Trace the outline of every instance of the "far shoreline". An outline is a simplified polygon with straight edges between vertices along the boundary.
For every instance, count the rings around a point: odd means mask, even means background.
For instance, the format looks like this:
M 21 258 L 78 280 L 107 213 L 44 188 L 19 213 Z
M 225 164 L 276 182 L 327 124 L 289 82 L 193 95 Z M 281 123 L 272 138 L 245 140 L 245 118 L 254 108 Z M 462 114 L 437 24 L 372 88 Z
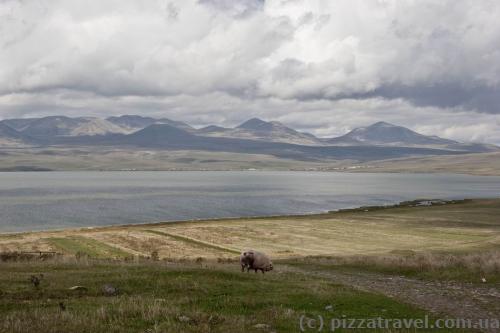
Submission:
M 178 169 L 106 169 L 100 170 L 88 169 L 76 170 L 78 169 L 65 170 L 47 169 L 43 168 L 35 169 L 26 169 L 6 168 L 0 169 L 0 174 L 25 173 L 73 173 L 84 172 L 95 173 L 128 172 L 132 173 L 139 172 L 227 172 L 299 172 L 322 173 L 373 174 L 409 174 L 416 175 L 420 174 L 435 175 L 443 174 L 452 175 L 462 175 L 488 177 L 500 177 L 500 168 L 498 171 L 476 172 L 445 170 L 406 170 L 402 169 L 390 170 L 386 170 L 376 167 L 365 167 L 355 168 L 347 167 L 345 168 L 319 169 L 275 169 L 271 168 L 267 169 L 255 169 L 251 168 L 245 169 Z

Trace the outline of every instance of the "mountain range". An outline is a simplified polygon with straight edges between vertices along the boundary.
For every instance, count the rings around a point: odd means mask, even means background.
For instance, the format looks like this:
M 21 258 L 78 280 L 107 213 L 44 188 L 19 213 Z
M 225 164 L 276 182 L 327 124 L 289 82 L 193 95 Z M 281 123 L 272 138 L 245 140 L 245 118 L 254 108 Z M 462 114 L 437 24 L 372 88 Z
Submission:
M 309 133 L 300 132 L 275 121 L 265 121 L 254 117 L 233 128 L 227 128 L 213 125 L 197 129 L 186 123 L 165 118 L 160 119 L 135 115 L 125 115 L 110 118 L 52 116 L 40 118 L 8 119 L 0 121 L 0 147 L 59 146 L 96 146 L 145 147 L 172 150 L 192 150 L 263 154 L 300 160 L 323 159 L 350 159 L 362 161 L 413 156 L 460 154 L 499 151 L 498 147 L 492 145 L 477 143 L 463 143 L 434 136 L 428 136 L 417 133 L 407 128 L 383 122 L 378 122 L 369 126 L 356 128 L 342 136 L 333 138 L 319 138 Z

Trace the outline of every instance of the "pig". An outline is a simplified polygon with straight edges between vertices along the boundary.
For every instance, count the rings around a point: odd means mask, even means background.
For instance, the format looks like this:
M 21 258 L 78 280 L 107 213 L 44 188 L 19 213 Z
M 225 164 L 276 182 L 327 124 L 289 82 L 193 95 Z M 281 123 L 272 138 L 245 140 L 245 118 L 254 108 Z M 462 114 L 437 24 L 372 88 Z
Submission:
M 269 257 L 265 254 L 254 250 L 248 250 L 241 253 L 240 258 L 240 263 L 242 272 L 244 272 L 246 268 L 248 273 L 252 268 L 256 274 L 259 269 L 263 274 L 267 271 L 273 270 L 273 266 L 271 261 Z

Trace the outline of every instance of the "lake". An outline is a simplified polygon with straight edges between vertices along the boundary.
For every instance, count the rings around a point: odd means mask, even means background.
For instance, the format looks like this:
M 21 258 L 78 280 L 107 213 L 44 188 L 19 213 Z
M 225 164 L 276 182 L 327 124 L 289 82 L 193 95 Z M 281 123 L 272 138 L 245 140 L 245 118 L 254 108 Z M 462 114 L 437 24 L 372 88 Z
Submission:
M 382 205 L 420 198 L 434 198 L 451 199 L 500 197 L 500 177 L 490 177 L 448 174 L 389 174 L 305 172 L 265 172 L 261 171 L 223 172 L 188 172 L 25 172 L 0 173 L 0 232 L 7 232 L 95 226 L 195 219 L 314 213 L 366 205 Z

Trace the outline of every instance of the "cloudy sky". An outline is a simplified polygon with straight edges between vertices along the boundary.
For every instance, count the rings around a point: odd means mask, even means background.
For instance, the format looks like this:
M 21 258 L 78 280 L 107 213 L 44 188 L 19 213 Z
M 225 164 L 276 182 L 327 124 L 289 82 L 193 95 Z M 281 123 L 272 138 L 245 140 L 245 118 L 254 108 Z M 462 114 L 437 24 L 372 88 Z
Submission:
M 124 114 L 164 116 L 201 126 L 212 123 L 231 126 L 253 117 L 279 121 L 320 136 L 332 136 L 342 134 L 351 128 L 382 120 L 406 126 L 426 134 L 434 134 L 453 139 L 500 143 L 500 2 L 496 0 L 188 0 L 115 1 L 41 0 L 26 1 L 0 0 L 0 118 L 27 117 L 60 114 L 71 116 L 106 116 Z

